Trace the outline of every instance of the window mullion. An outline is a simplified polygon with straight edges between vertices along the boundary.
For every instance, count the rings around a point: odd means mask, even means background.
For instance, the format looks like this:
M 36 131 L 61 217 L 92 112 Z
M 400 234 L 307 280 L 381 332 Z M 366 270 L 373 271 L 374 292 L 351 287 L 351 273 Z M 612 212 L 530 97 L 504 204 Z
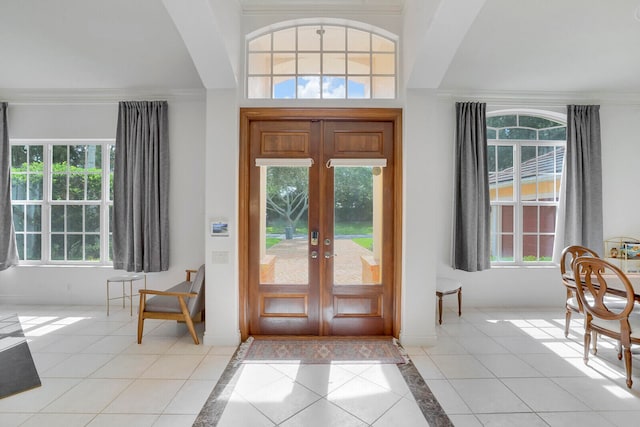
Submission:
M 523 230 L 522 221 L 523 211 L 521 197 L 521 147 L 519 143 L 514 143 L 514 148 L 513 153 L 514 157 L 513 161 L 514 169 L 514 206 L 515 210 L 514 215 L 514 262 L 520 265 L 523 261 L 523 253 L 522 249 L 523 239 Z

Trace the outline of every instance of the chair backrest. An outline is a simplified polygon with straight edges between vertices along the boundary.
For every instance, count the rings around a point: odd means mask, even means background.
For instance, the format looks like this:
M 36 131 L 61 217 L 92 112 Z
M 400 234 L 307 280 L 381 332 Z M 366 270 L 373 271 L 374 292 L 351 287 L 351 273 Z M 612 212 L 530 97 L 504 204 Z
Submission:
M 188 292 L 197 293 L 197 296 L 189 299 L 187 304 L 189 312 L 192 317 L 204 309 L 204 304 L 205 278 L 205 266 L 203 263 L 199 268 Z
M 572 275 L 573 273 L 573 265 L 576 258 L 583 256 L 589 256 L 599 258 L 599 255 L 594 251 L 586 247 L 578 245 L 572 245 L 566 247 L 562 252 L 560 261 L 560 265 L 561 273 L 563 277 L 568 273 Z
M 602 259 L 589 256 L 577 258 L 574 262 L 573 269 L 576 286 L 576 291 L 585 311 L 594 317 L 604 320 L 620 320 L 623 330 L 625 323 L 628 330 L 628 317 L 634 307 L 635 298 L 634 289 L 627 276 L 616 266 Z

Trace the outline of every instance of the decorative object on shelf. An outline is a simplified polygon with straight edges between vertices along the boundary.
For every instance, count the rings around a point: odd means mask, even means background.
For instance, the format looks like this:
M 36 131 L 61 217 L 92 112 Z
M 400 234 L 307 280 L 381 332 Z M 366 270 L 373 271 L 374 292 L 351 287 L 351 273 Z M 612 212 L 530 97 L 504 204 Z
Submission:
M 634 237 L 622 236 L 609 238 L 604 241 L 604 255 L 608 261 L 614 264 L 626 273 L 635 272 L 640 272 L 640 240 Z
M 610 254 L 611 258 L 617 258 L 618 256 L 618 248 L 616 247 L 612 247 L 610 250 Z

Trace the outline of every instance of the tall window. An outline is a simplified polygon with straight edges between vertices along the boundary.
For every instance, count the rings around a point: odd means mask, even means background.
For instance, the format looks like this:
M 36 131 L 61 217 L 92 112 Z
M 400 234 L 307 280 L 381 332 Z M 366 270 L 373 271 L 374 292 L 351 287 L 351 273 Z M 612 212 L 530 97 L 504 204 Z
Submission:
M 71 263 L 106 264 L 111 261 L 110 238 L 110 220 L 113 201 L 112 168 L 115 151 L 114 140 L 53 141 L 49 140 L 31 140 L 27 141 L 12 141 L 11 154 L 11 173 L 13 218 L 20 259 L 24 263 L 42 264 Z
M 519 265 L 545 264 L 551 262 L 555 235 L 555 225 L 566 140 L 566 124 L 556 119 L 528 114 L 515 113 L 511 114 L 496 115 L 487 118 L 488 160 L 489 181 L 491 202 L 491 246 L 492 264 Z
M 271 32 L 248 40 L 247 47 L 247 98 L 285 99 L 289 98 L 308 99 L 392 99 L 396 97 L 396 42 L 388 37 L 354 28 L 334 25 L 300 25 Z

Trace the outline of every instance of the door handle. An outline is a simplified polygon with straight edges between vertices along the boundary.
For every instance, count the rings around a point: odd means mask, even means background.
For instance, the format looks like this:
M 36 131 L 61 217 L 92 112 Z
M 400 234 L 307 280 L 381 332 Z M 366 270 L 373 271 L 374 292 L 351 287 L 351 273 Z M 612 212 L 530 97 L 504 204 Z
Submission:
M 316 251 L 312 251 L 310 255 L 312 259 L 317 259 L 318 257 L 318 252 Z
M 332 254 L 329 252 L 325 252 L 324 255 L 325 259 L 330 259 L 330 258 L 335 256 L 338 254 Z

